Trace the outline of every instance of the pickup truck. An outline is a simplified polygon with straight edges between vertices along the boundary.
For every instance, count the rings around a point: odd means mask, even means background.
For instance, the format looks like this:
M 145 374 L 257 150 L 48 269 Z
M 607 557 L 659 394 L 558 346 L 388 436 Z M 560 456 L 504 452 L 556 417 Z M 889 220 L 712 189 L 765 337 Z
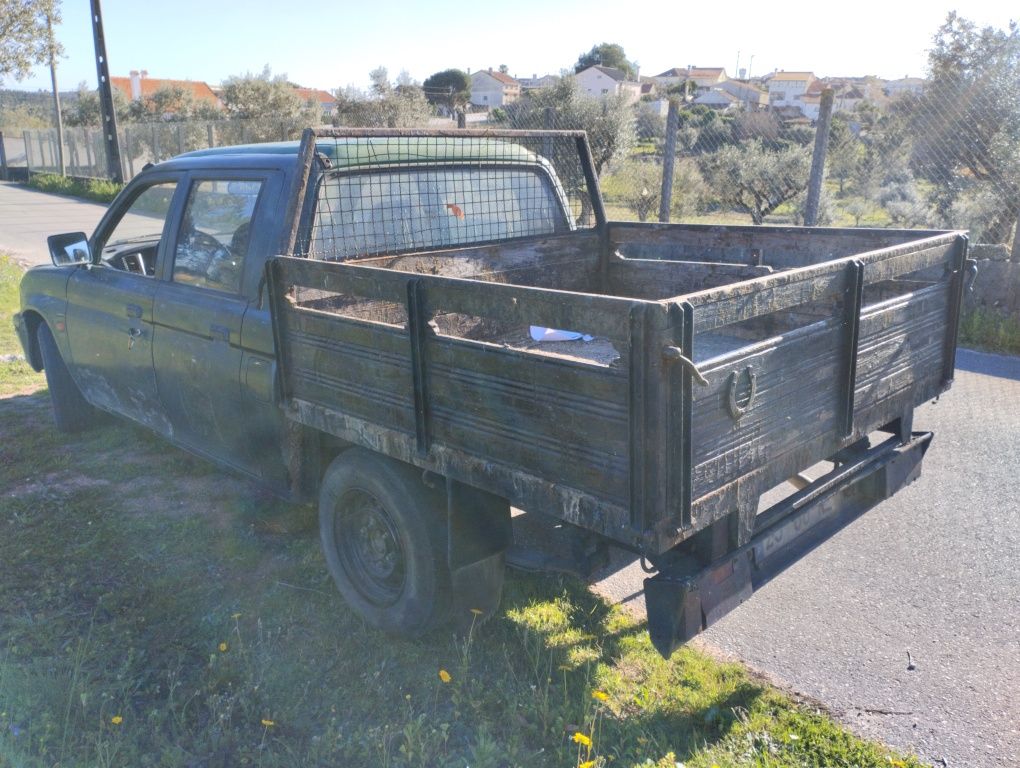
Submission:
M 321 540 L 328 568 L 346 601 L 374 627 L 405 636 L 495 611 L 508 562 L 591 574 L 612 544 L 642 558 L 650 636 L 666 656 L 821 542 L 917 477 L 932 434 L 912 431 L 913 409 L 947 390 L 953 379 L 959 312 L 970 266 L 963 232 L 609 223 L 586 139 L 581 132 L 307 130 L 300 141 L 202 150 L 149 167 L 125 187 L 91 236 L 71 232 L 48 239 L 54 264 L 25 274 L 15 324 L 29 362 L 46 373 L 57 428 L 70 431 L 89 426 L 100 411 L 126 416 L 185 448 L 254 478 L 294 502 L 318 500 Z M 543 554 L 514 543 L 515 509 L 558 524 Z M 770 490 L 794 491 L 766 505 Z

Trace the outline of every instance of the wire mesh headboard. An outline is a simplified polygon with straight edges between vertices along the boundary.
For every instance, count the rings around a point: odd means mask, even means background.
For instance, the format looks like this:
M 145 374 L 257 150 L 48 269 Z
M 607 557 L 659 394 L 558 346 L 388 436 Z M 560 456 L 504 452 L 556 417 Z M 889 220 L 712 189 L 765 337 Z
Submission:
M 599 226 L 605 217 L 584 133 L 575 131 L 403 130 L 337 129 L 306 131 L 302 141 L 303 175 L 298 179 L 294 205 L 302 205 L 301 228 L 295 230 L 290 252 L 319 259 L 342 260 L 377 255 L 436 250 L 562 233 Z

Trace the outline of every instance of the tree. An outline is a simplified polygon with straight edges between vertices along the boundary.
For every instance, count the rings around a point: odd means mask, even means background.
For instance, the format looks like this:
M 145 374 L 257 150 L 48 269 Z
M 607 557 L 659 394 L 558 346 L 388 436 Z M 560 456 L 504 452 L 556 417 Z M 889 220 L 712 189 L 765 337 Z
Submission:
M 65 109 L 64 114 L 64 121 L 68 126 L 85 127 L 99 127 L 102 122 L 100 101 L 97 90 L 89 89 L 85 82 L 81 82 L 78 86 L 76 98 L 72 99 Z M 112 93 L 115 113 L 118 123 L 130 121 L 130 102 L 118 88 L 113 88 Z
M 227 113 L 231 118 L 246 119 L 255 119 L 271 117 L 298 122 L 306 115 L 307 109 L 284 74 L 273 76 L 268 65 L 257 75 L 250 73 L 228 77 L 223 83 L 222 100 Z
M 594 65 L 598 65 L 618 69 L 626 73 L 631 78 L 635 78 L 637 74 L 637 65 L 629 61 L 626 57 L 623 47 L 618 44 L 604 43 L 593 46 L 589 52 L 580 54 L 574 68 L 575 74 Z
M 54 25 L 60 22 L 59 0 L 0 0 L 0 83 L 6 75 L 20 81 L 30 73 L 33 66 L 50 61 L 51 42 L 47 27 L 47 16 Z M 58 56 L 63 53 L 63 46 L 53 41 L 53 55 Z
M 371 90 L 367 93 L 354 89 L 337 89 L 338 107 L 333 119 L 334 125 L 352 127 L 374 127 L 407 128 L 424 126 L 433 114 L 433 110 L 420 86 L 414 84 L 406 72 L 402 72 L 395 87 L 387 80 L 387 69 L 380 67 L 370 72 Z
M 449 69 L 433 74 L 423 82 L 424 94 L 431 103 L 443 106 L 452 112 L 466 105 L 470 97 L 471 81 L 468 74 L 458 69 Z
M 574 77 L 562 77 L 553 87 L 536 90 L 516 102 L 504 105 L 505 119 L 511 128 L 536 129 L 583 130 L 587 133 L 596 172 L 601 174 L 603 169 L 614 160 L 625 156 L 636 140 L 634 111 L 622 96 L 613 96 L 603 99 L 594 99 L 581 92 Z
M 767 150 L 759 138 L 742 144 L 725 146 L 717 152 L 701 157 L 699 164 L 703 176 L 720 200 L 735 209 L 749 214 L 754 224 L 759 225 L 783 203 L 794 198 L 807 187 L 811 158 L 809 150 L 801 147 L 790 147 L 776 152 Z
M 1007 242 L 1011 228 L 1020 216 L 1020 176 L 1017 172 L 1016 158 L 1020 152 L 1020 27 L 1013 21 L 1006 30 L 978 26 L 952 11 L 936 34 L 929 55 L 929 81 L 914 110 L 911 133 L 915 136 L 913 162 L 916 171 L 936 184 L 937 191 L 935 202 L 941 212 L 946 215 L 961 197 L 998 199 L 999 203 L 988 211 L 988 218 L 981 223 L 984 238 L 990 242 Z M 989 187 L 995 194 L 985 195 L 973 187 Z M 1014 241 L 1014 252 L 1020 253 L 1018 236 Z

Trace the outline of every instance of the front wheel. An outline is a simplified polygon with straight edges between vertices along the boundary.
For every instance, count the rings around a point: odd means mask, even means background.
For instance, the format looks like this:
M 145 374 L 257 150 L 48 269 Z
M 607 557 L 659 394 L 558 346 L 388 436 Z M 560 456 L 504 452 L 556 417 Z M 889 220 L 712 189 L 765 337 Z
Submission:
M 343 597 L 370 625 L 391 634 L 418 636 L 446 622 L 450 612 L 450 578 L 446 554 L 445 496 L 421 483 L 421 473 L 409 466 L 355 447 L 338 457 L 328 468 L 321 487 L 319 509 L 321 543 L 330 573 Z
M 98 417 L 98 411 L 86 401 L 70 374 L 63 360 L 51 331 L 46 324 L 40 324 L 37 333 L 37 340 L 44 368 L 56 426 L 59 431 L 69 433 L 81 431 L 93 425 Z

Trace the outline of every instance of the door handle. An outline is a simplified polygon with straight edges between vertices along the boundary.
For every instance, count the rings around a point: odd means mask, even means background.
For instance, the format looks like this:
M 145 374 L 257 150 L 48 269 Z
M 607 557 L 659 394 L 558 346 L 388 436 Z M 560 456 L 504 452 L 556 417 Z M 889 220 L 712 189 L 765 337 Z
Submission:
M 227 327 L 215 324 L 210 326 L 210 334 L 213 340 L 223 341 L 229 343 L 230 331 Z
M 137 338 L 141 336 L 143 332 L 141 328 L 132 327 L 127 330 L 128 335 L 133 338 Z
M 142 317 L 143 311 L 142 307 L 138 305 L 132 304 L 128 304 L 126 307 L 126 314 L 128 318 L 132 318 L 137 319 Z

